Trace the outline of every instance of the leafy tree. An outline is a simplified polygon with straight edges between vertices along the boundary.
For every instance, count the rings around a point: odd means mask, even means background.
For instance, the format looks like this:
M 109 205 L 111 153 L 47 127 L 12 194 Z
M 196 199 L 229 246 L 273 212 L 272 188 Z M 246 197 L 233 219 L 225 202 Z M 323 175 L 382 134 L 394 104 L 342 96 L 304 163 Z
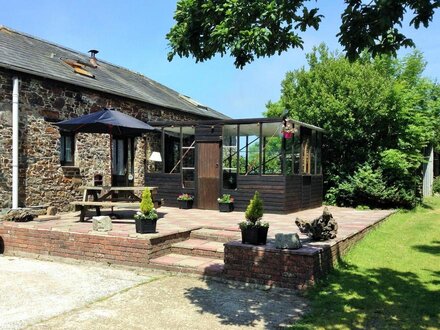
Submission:
M 179 0 L 174 16 L 176 23 L 167 35 L 171 49 L 167 59 L 172 60 L 175 55 L 182 57 L 193 56 L 197 62 L 208 60 L 218 53 L 222 56 L 228 53 L 235 58 L 235 67 L 240 68 L 253 61 L 255 57 L 271 56 L 277 53 L 279 54 L 290 48 L 303 48 L 303 42 L 300 33 L 312 28 L 317 30 L 323 17 L 319 13 L 319 9 L 309 5 L 310 1 L 304 0 Z M 411 18 L 409 25 L 418 28 L 422 25 L 427 28 L 433 18 L 434 12 L 440 5 L 440 0 L 406 0 L 392 1 L 376 0 L 366 3 L 361 0 L 345 0 L 346 7 L 342 15 L 340 30 L 337 36 L 349 59 L 356 59 L 364 49 L 375 55 L 380 54 L 395 54 L 400 47 L 414 46 L 413 41 L 402 34 L 400 30 L 404 18 Z
M 356 62 L 350 62 L 339 54 L 330 53 L 323 44 L 307 55 L 309 69 L 304 68 L 287 73 L 282 83 L 282 97 L 277 103 L 268 102 L 267 116 L 280 116 L 282 109 L 287 109 L 292 118 L 320 126 L 326 130 L 324 137 L 322 155 L 326 191 L 328 201 L 346 205 L 359 205 L 364 199 L 367 206 L 400 206 L 411 207 L 416 203 L 419 193 L 421 173 L 420 168 L 424 160 L 423 149 L 431 143 L 438 141 L 437 131 L 440 106 L 440 90 L 438 85 L 421 76 L 425 65 L 422 55 L 416 51 L 401 60 L 385 56 L 373 58 L 364 52 Z M 383 200 L 379 201 L 381 195 Z
M 434 180 L 432 190 L 433 188 L 433 193 L 436 194 L 440 194 L 440 176 L 437 176 Z

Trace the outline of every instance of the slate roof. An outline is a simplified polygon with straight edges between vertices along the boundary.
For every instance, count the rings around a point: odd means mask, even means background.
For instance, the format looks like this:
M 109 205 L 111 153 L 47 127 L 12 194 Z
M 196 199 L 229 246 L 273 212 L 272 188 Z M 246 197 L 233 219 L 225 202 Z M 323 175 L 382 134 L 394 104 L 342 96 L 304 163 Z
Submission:
M 131 99 L 210 118 L 227 119 L 228 117 L 185 96 L 163 85 L 140 74 L 104 61 L 98 57 L 99 68 L 95 69 L 86 66 L 86 70 L 93 74 L 96 78 L 90 78 L 74 72 L 73 68 L 63 62 L 64 59 L 79 60 L 88 63 L 90 56 L 67 48 L 11 29 L 0 25 L 0 67 L 35 75 L 121 96 Z

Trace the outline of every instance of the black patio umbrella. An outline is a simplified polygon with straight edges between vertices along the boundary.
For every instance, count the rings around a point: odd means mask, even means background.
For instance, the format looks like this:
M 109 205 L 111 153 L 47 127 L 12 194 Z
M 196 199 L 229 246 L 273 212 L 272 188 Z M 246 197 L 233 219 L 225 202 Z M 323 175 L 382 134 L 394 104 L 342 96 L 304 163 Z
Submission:
M 80 133 L 103 133 L 110 134 L 110 176 L 113 172 L 112 149 L 112 140 L 113 134 L 128 136 L 139 136 L 144 132 L 155 130 L 153 127 L 135 118 L 113 109 L 104 108 L 103 110 L 85 115 L 75 118 L 55 123 L 60 129 L 71 132 Z

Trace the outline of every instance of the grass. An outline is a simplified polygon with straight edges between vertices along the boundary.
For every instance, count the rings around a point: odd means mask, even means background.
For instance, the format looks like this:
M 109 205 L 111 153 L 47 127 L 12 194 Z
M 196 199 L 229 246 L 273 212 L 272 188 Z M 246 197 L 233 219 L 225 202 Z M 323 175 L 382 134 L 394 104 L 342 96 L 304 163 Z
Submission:
M 401 211 L 392 216 L 355 246 L 340 262 L 336 268 L 324 281 L 306 293 L 311 302 L 311 312 L 293 326 L 292 329 L 440 329 L 440 198 L 428 198 L 423 205 L 412 211 Z

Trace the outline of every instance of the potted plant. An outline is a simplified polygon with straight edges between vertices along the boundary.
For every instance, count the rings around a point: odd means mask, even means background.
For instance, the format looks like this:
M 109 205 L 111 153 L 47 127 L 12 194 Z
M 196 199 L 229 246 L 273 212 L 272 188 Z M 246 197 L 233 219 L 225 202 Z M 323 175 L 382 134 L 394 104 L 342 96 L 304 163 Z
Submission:
M 293 125 L 293 123 L 284 119 L 283 122 L 283 126 L 281 131 L 284 138 L 287 139 L 291 139 L 296 131 L 296 130 Z
M 142 200 L 140 204 L 140 210 L 134 216 L 136 224 L 136 232 L 144 234 L 145 233 L 156 233 L 156 227 L 158 216 L 156 210 L 152 201 L 150 189 L 146 188 L 142 194 Z
M 194 196 L 186 193 L 179 195 L 177 199 L 179 204 L 179 208 L 182 209 L 191 209 L 193 204 Z
M 267 234 L 269 226 L 268 222 L 262 222 L 261 219 L 263 215 L 263 202 L 257 190 L 256 191 L 247 208 L 245 213 L 246 221 L 239 223 L 242 235 L 242 243 L 247 243 L 257 245 L 262 244 L 262 245 L 266 244 L 267 240 Z
M 234 208 L 234 203 L 233 205 L 234 199 L 230 194 L 223 194 L 222 196 L 217 199 L 217 200 L 219 204 L 219 211 L 222 212 L 232 212 Z

